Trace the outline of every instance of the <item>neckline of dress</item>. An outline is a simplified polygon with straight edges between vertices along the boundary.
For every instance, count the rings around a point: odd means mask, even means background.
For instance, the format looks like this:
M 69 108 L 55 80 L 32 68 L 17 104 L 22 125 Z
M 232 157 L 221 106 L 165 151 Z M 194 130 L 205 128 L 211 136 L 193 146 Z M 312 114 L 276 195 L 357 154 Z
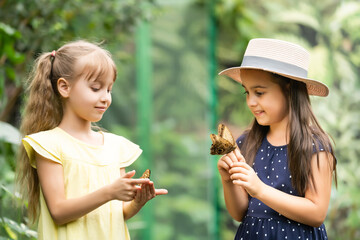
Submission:
M 267 136 L 266 135 L 265 138 L 264 138 L 267 144 L 274 148 L 285 148 L 289 145 L 288 144 L 276 146 L 272 144 L 268 141 Z
M 82 145 L 84 145 L 88 147 L 95 148 L 103 148 L 105 145 L 106 138 L 104 133 L 101 131 L 99 131 L 100 135 L 101 133 L 103 137 L 103 143 L 100 145 L 96 145 L 85 142 L 73 136 L 64 130 L 59 127 L 54 128 L 57 129 L 67 137 L 78 143 Z

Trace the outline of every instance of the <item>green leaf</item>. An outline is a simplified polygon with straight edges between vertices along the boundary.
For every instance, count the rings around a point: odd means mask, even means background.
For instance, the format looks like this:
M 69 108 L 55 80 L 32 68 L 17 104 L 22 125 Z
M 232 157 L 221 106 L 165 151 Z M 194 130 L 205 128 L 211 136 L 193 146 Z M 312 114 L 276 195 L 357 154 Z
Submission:
M 6 142 L 18 145 L 21 143 L 21 135 L 18 129 L 17 129 L 11 125 L 5 122 L 1 122 L 0 120 L 0 140 L 2 140 Z

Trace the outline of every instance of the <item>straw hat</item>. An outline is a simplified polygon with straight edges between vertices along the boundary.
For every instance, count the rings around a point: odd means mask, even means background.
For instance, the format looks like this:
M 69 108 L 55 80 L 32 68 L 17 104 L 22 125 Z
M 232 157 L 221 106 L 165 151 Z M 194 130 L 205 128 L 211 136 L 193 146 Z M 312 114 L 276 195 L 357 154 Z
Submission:
M 218 74 L 228 76 L 241 83 L 240 74 L 240 69 L 257 69 L 278 74 L 294 80 L 304 82 L 307 86 L 309 95 L 326 96 L 328 95 L 329 91 L 328 87 L 324 84 L 318 81 L 307 78 L 309 61 L 310 56 L 309 52 L 300 46 L 292 43 L 280 40 L 272 39 L 259 38 L 250 40 L 246 49 L 241 66 L 229 68 L 222 71 Z

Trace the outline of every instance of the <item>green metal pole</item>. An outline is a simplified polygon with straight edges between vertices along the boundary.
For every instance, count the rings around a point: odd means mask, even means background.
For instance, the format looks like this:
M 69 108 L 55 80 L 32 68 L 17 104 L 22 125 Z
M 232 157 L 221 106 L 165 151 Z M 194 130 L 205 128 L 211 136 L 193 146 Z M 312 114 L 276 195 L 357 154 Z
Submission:
M 152 117 L 152 90 L 151 86 L 152 70 L 152 61 L 150 52 L 151 46 L 150 25 L 147 21 L 142 21 L 137 28 L 136 37 L 136 64 L 137 96 L 138 103 L 137 112 L 138 143 L 143 150 L 143 152 L 140 159 L 142 168 L 142 172 L 147 168 L 151 169 L 152 165 L 152 157 L 150 140 Z M 146 204 L 146 206 L 140 211 L 144 217 L 144 228 L 142 232 L 142 239 L 153 240 L 153 219 L 154 215 L 153 213 L 152 200 Z
M 217 118 L 217 102 L 216 73 L 217 67 L 216 56 L 216 19 L 214 13 L 214 6 L 217 0 L 210 0 L 208 5 L 209 17 L 209 29 L 208 33 L 209 39 L 209 47 L 208 51 L 209 57 L 208 69 L 209 77 L 209 89 L 210 93 L 209 104 L 209 122 L 211 134 L 217 132 L 216 127 L 218 119 Z M 210 187 L 211 191 L 211 199 L 213 207 L 213 215 L 212 220 L 209 227 L 210 233 L 210 239 L 219 240 L 220 238 L 220 214 L 219 191 L 219 182 L 217 170 L 217 162 L 218 158 L 215 156 L 210 156 L 211 176 L 211 183 Z

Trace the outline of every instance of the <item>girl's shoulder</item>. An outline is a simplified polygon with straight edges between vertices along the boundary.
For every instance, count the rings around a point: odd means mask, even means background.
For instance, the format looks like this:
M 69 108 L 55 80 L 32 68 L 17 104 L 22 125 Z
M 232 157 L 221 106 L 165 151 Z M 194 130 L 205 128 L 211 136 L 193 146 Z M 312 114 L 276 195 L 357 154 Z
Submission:
M 240 149 L 243 144 L 248 134 L 248 131 L 246 131 L 242 133 L 236 140 L 236 144 L 237 144 Z
M 323 136 L 318 135 L 314 134 L 312 135 L 313 139 L 312 141 L 313 153 L 315 153 L 325 151 L 329 152 L 333 152 L 333 149 L 331 143 L 329 139 Z
M 113 155 L 118 155 L 118 156 L 120 167 L 126 167 L 130 165 L 141 155 L 142 151 L 142 150 L 139 145 L 122 136 L 107 132 L 103 132 L 105 140 L 105 148 L 111 151 Z
M 60 157 L 59 150 L 61 146 L 62 140 L 61 132 L 56 128 L 53 129 L 39 132 L 27 135 L 22 139 L 23 144 L 26 151 L 28 155 L 31 165 L 36 168 L 35 161 L 35 151 L 46 158 L 58 163 L 61 163 Z
M 61 132 L 58 127 L 57 127 L 50 130 L 41 131 L 36 133 L 30 134 L 25 136 L 25 139 L 28 138 L 38 141 L 48 141 L 50 142 L 55 141 L 59 141 L 59 137 L 60 139 L 62 135 Z

